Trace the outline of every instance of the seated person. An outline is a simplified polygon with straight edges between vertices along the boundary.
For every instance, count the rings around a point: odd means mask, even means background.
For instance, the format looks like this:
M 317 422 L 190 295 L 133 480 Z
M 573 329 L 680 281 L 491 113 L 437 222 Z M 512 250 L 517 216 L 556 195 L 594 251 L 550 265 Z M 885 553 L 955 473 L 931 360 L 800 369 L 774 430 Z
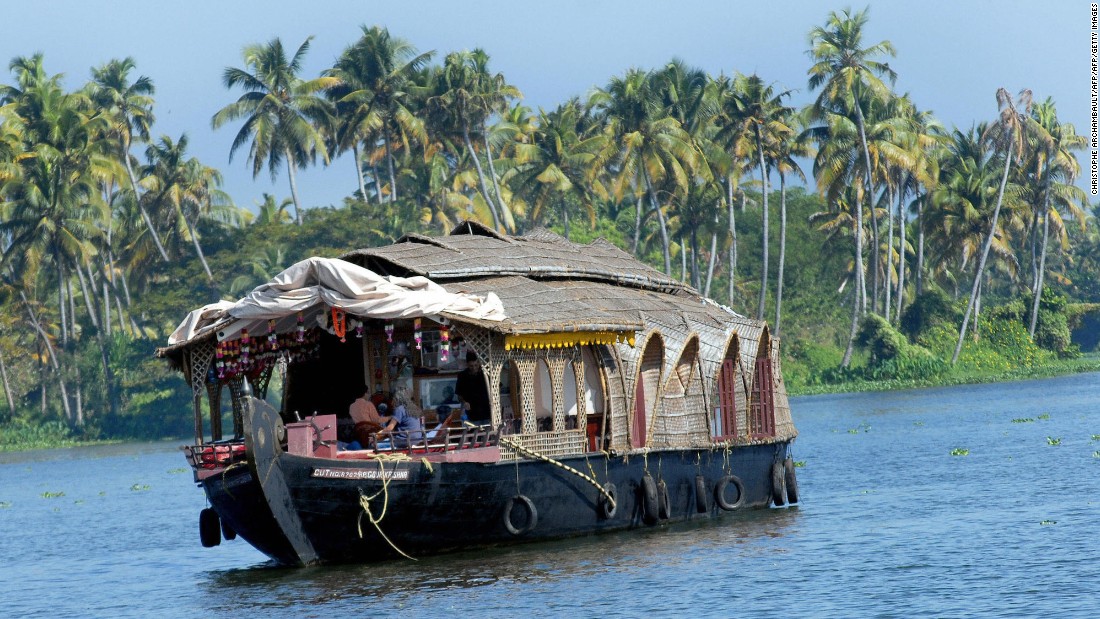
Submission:
M 425 434 L 418 415 L 414 416 L 413 411 L 419 413 L 420 409 L 413 404 L 407 390 L 401 389 L 394 394 L 393 402 L 395 407 L 392 416 L 385 419 L 380 435 L 387 434 L 392 437 L 392 446 L 396 448 L 405 448 L 413 444 L 424 440 Z
M 370 388 L 365 388 L 364 393 L 349 406 L 349 414 L 354 424 L 354 435 L 357 442 L 361 445 L 368 445 L 370 436 L 381 429 L 383 421 L 378 411 L 370 398 Z

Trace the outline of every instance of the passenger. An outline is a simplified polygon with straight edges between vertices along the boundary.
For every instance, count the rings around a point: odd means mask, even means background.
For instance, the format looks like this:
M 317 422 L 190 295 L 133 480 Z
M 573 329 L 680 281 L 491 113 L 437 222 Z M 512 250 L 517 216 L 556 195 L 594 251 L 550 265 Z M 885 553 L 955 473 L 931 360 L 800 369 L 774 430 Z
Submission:
M 466 369 L 457 375 L 455 394 L 461 402 L 469 421 L 476 424 L 488 423 L 490 419 L 490 406 L 487 385 L 476 351 L 469 351 L 466 355 Z
M 393 415 L 385 420 L 381 433 L 392 435 L 392 445 L 396 448 L 404 448 L 424 440 L 424 431 L 418 415 L 413 415 L 421 410 L 412 402 L 407 389 L 400 389 L 395 393 L 393 398 L 394 408 Z
M 361 397 L 356 399 L 349 407 L 349 414 L 354 424 L 353 432 L 357 442 L 362 446 L 369 445 L 371 436 L 382 428 L 383 420 L 370 397 L 370 389 L 366 387 Z

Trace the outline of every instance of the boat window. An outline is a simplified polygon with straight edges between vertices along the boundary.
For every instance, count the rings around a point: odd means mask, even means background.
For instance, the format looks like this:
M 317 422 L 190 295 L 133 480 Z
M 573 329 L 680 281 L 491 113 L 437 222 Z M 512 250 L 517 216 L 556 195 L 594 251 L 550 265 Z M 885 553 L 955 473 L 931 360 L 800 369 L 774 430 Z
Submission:
M 548 367 L 545 360 L 539 360 L 536 366 L 534 386 L 534 404 L 538 430 L 543 431 L 552 430 L 553 410 L 553 385 Z

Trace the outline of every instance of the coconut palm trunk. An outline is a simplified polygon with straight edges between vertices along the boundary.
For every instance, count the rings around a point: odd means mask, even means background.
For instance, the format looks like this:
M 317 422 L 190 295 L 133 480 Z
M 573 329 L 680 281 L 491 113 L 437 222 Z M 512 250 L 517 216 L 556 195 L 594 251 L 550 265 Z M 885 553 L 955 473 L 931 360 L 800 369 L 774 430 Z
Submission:
M 888 230 L 887 237 L 887 250 L 884 271 L 884 288 L 885 296 L 884 313 L 883 315 L 887 322 L 891 322 L 892 300 L 892 280 L 890 275 L 893 265 L 893 258 L 892 254 L 894 234 L 894 220 L 893 213 L 890 207 L 890 202 L 887 201 L 888 222 L 887 226 Z M 904 192 L 899 191 L 899 203 Z
M 213 283 L 214 281 L 211 270 L 205 258 L 204 253 L 201 247 L 196 230 L 189 218 L 180 212 L 180 217 L 184 220 L 189 236 L 190 236 L 197 255 L 210 282 Z
M 391 146 L 388 134 L 384 130 L 382 135 L 385 149 L 389 177 L 390 179 L 390 202 L 395 202 L 398 196 L 394 160 L 391 149 Z
M 906 232 L 907 224 L 906 220 L 903 200 L 899 200 L 898 211 L 899 241 L 899 252 L 898 283 L 897 287 L 896 300 L 895 323 L 900 323 L 900 318 L 903 307 L 903 299 L 905 287 L 906 270 Z
M 463 138 L 469 155 L 474 164 L 479 181 L 481 191 L 493 218 L 494 227 L 495 231 L 500 229 L 500 221 L 495 204 L 488 190 L 483 170 L 469 135 L 468 123 L 463 121 Z
M 916 295 L 920 296 L 923 292 L 924 264 L 924 255 L 925 237 L 923 223 L 924 202 L 927 197 L 927 192 L 917 201 L 917 233 L 918 237 L 917 258 L 916 281 Z
M 362 169 L 359 152 L 358 143 L 354 143 L 352 147 L 353 157 L 361 200 L 366 203 L 367 199 L 367 195 L 365 185 L 365 181 Z
M 66 384 L 57 355 L 46 333 L 33 310 L 24 292 L 20 290 L 21 299 L 30 319 L 31 324 L 45 347 L 50 365 L 57 376 L 64 412 L 70 423 L 74 421 Z M 42 387 L 45 396 L 45 382 L 43 379 Z M 45 398 L 43 398 L 43 406 L 45 406 Z
M 76 270 L 82 291 L 86 309 L 93 327 L 99 350 L 101 363 L 104 375 L 104 383 L 108 405 L 108 410 L 111 415 L 117 414 L 113 375 L 108 358 L 108 347 L 101 321 L 96 318 L 97 312 L 93 305 L 96 297 L 89 293 L 89 289 L 79 265 L 73 265 Z M 89 279 L 92 273 L 89 269 Z
M 16 412 L 15 404 L 13 396 L 11 392 L 11 387 L 5 361 L 2 352 L 0 352 L 0 377 L 2 380 L 6 398 L 9 408 L 9 414 L 6 420 L 9 420 L 13 418 Z
M 483 134 L 483 139 L 486 151 L 486 156 L 491 178 L 497 201 L 497 207 L 502 217 L 505 212 L 505 206 L 496 171 L 492 152 L 488 137 L 488 130 L 484 127 Z
M 1039 262 L 1029 324 L 1029 336 L 1034 339 L 1037 323 L 1038 312 L 1044 283 L 1045 267 L 1045 261 L 1047 252 L 1049 228 L 1049 221 L 1050 217 L 1048 208 L 1049 200 L 1049 188 L 1048 188 L 1044 204 L 1044 211 L 1042 231 L 1041 249 L 1039 255 Z
M 776 315 L 773 333 L 778 336 L 780 332 L 782 309 L 783 286 L 785 262 L 785 252 L 787 225 L 787 218 L 785 184 L 785 174 L 780 170 L 779 175 L 781 191 L 780 226 L 780 239 L 779 258 L 777 276 L 776 301 Z
M 862 220 L 858 216 L 854 223 L 853 233 L 856 240 L 856 274 L 857 285 L 853 287 L 853 310 L 848 343 L 840 365 L 844 368 L 849 367 L 854 349 L 854 345 L 860 319 L 862 312 L 860 287 L 862 283 Z M 856 210 L 861 210 L 861 206 L 857 203 Z
M 151 219 L 141 201 L 138 185 L 129 156 L 129 147 L 127 142 L 124 138 L 122 141 L 123 153 L 123 161 L 134 195 L 135 201 L 138 207 L 143 220 L 158 251 L 164 261 L 168 262 L 169 258 L 159 236 L 156 231 Z
M 298 226 L 302 226 L 301 209 L 300 202 L 297 189 L 296 172 L 297 167 L 292 154 L 288 148 L 285 152 L 287 160 L 288 174 L 292 198 L 295 208 L 295 221 Z
M 656 213 L 658 220 L 662 244 L 664 263 L 664 271 L 666 275 L 671 275 L 671 264 L 670 245 L 666 221 L 657 199 L 656 195 L 647 171 L 643 165 L 642 170 L 643 176 L 652 210 Z
M 769 240 L 768 171 L 765 161 L 762 137 L 759 124 L 755 125 L 756 142 L 759 161 L 758 161 L 761 174 L 762 200 L 762 250 L 761 283 L 757 315 L 757 320 L 763 320 L 764 318 L 768 281 Z
M 971 315 L 975 309 L 982 277 L 994 235 L 996 231 L 1000 212 L 1012 160 L 1011 148 L 1005 155 L 1006 161 L 998 193 L 998 197 L 992 218 L 989 231 L 984 241 L 975 276 L 971 294 L 964 316 L 957 343 L 951 361 L 952 365 L 956 364 L 959 357 Z

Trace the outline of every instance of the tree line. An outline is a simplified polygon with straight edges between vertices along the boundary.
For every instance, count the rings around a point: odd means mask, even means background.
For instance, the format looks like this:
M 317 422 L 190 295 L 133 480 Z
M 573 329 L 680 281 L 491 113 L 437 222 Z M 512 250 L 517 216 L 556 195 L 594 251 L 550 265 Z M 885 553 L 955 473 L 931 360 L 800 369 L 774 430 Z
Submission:
M 313 77 L 302 74 L 311 39 L 290 49 L 278 38 L 243 48 L 241 66 L 225 68 L 222 79 L 230 100 L 211 119 L 211 127 L 234 130 L 230 163 L 242 152 L 252 173 L 287 177 L 289 199 L 266 195 L 256 214 L 240 207 L 222 190 L 222 173 L 188 154 L 188 135 L 154 137 L 155 86 L 130 57 L 95 67 L 87 84 L 69 92 L 39 54 L 10 61 L 13 84 L 0 86 L 0 372 L 11 416 L 35 403 L 42 419 L 55 415 L 79 428 L 93 411 L 109 415 L 168 397 L 164 380 L 134 396 L 136 353 L 167 334 L 186 309 L 205 300 L 239 295 L 291 263 L 303 249 L 344 242 L 305 231 L 311 212 L 352 216 L 353 244 L 382 243 L 412 231 L 441 233 L 467 217 L 513 234 L 544 225 L 581 241 L 599 233 L 711 297 L 770 321 L 774 333 L 783 334 L 790 254 L 827 254 L 835 259 L 823 297 L 850 313 L 840 366 L 850 366 L 863 319 L 871 313 L 896 326 L 912 303 L 931 288 L 965 300 L 952 363 L 976 326 L 983 299 L 1030 295 L 1027 327 L 1034 338 L 1044 286 L 1050 282 L 1076 296 L 1097 295 L 1074 274 L 1098 271 L 1100 237 L 1084 191 L 1075 185 L 1086 140 L 1058 118 L 1055 102 L 1000 89 L 989 121 L 950 130 L 895 89 L 891 42 L 866 42 L 867 10 L 832 13 L 809 33 L 807 86 L 816 99 L 802 110 L 790 105 L 791 93 L 755 74 L 711 75 L 678 59 L 651 70 L 633 68 L 549 110 L 526 107 L 518 88 L 493 69 L 486 51 L 423 52 L 379 26 L 366 26 L 333 65 Z M 297 185 L 298 170 L 349 155 L 356 189 L 341 205 L 305 210 Z M 812 210 L 789 222 L 790 183 L 815 185 Z M 788 248 L 788 225 L 810 226 L 814 245 Z M 261 228 L 265 234 L 246 245 L 227 241 Z

